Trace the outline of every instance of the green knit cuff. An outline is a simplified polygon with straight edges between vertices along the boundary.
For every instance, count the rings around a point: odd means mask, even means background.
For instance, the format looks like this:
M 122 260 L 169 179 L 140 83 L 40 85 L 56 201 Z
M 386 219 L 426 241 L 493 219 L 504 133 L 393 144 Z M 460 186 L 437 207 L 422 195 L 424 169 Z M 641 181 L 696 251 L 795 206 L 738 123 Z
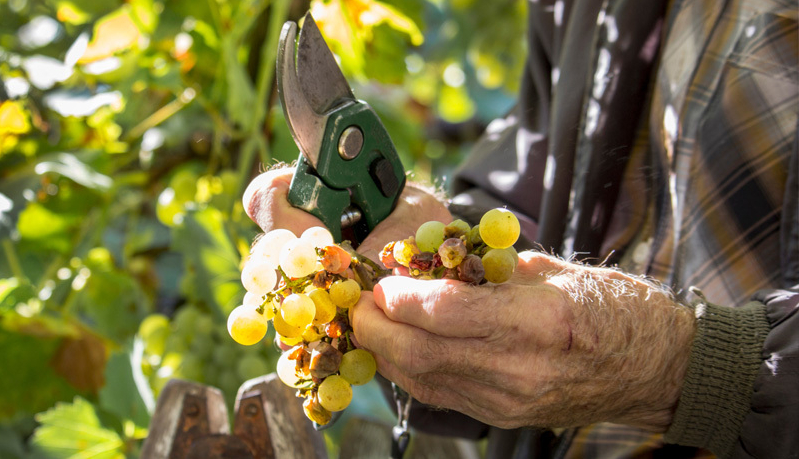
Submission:
M 697 319 L 697 329 L 681 394 L 673 421 L 664 438 L 667 442 L 707 448 L 720 457 L 728 457 L 738 439 L 743 419 L 750 410 L 750 402 L 754 381 L 763 360 L 761 356 L 764 340 L 770 329 L 762 303 L 750 303 L 741 308 L 722 307 L 704 302 L 695 305 Z

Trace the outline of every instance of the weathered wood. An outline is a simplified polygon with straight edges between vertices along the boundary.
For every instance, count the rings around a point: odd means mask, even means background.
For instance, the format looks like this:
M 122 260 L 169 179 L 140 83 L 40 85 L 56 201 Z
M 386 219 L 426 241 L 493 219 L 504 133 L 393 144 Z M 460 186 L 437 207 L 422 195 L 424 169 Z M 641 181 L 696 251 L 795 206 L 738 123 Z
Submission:
M 327 452 L 322 434 L 314 429 L 312 424 L 305 416 L 302 406 L 302 399 L 295 397 L 295 390 L 287 386 L 280 381 L 275 373 L 267 375 L 247 381 L 240 387 L 237 396 L 236 409 L 237 413 L 242 400 L 252 399 L 255 394 L 260 397 L 272 447 L 275 459 L 327 459 Z
M 189 381 L 174 379 L 168 382 L 159 396 L 148 434 L 143 446 L 141 456 L 150 459 L 166 459 L 172 457 L 183 457 L 188 451 L 193 439 L 212 434 L 229 434 L 229 424 L 227 410 L 222 393 L 218 389 Z
M 360 459 L 389 458 L 391 449 L 392 426 L 364 418 L 351 418 L 344 428 L 340 449 L 340 459 Z M 480 455 L 474 442 L 465 440 L 413 432 L 411 436 L 411 442 L 405 454 L 405 459 L 479 459 Z

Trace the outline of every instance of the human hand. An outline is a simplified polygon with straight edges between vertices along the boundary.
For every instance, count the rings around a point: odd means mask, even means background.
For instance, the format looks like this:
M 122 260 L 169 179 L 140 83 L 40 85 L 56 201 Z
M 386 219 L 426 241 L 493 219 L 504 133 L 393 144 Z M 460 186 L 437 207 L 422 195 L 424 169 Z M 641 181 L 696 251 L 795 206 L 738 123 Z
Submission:
M 365 292 L 350 314 L 355 334 L 360 345 L 374 353 L 380 373 L 402 387 L 421 402 L 458 411 L 489 424 L 505 428 L 527 426 L 570 427 L 605 421 L 634 425 L 664 432 L 671 422 L 681 388 L 696 323 L 691 311 L 648 282 L 612 270 L 574 265 L 543 254 L 523 252 L 515 276 L 506 284 L 475 286 L 453 280 L 418 280 L 398 276 L 382 279 L 372 294 Z
M 286 167 L 272 170 L 261 174 L 249 184 L 243 195 L 243 205 L 248 216 L 259 225 L 264 232 L 280 228 L 288 229 L 298 235 L 311 226 L 323 226 L 322 222 L 312 215 L 291 205 L 287 197 L 294 169 Z M 358 248 L 358 252 L 375 261 L 379 261 L 378 255 L 387 242 L 402 239 L 413 233 L 423 223 L 434 219 L 448 224 L 452 218 L 445 205 L 432 193 L 417 185 L 406 185 L 394 210 L 385 220 L 378 224 Z

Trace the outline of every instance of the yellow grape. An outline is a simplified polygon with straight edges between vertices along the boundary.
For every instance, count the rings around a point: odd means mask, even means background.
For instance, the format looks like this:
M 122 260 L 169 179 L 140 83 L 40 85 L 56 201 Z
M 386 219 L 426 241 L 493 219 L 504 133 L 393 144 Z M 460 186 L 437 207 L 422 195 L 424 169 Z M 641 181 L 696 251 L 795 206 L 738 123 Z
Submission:
M 257 343 L 266 335 L 267 329 L 267 324 L 262 315 L 255 311 L 252 307 L 241 305 L 234 309 L 228 317 L 227 326 L 230 336 L 238 343 L 244 345 L 252 345 Z
M 485 279 L 493 283 L 503 283 L 510 279 L 514 271 L 515 267 L 513 256 L 505 249 L 490 249 L 482 258 L 482 262 L 485 273 Z
M 280 253 L 279 262 L 280 260 L 280 266 L 287 275 L 292 278 L 298 278 L 307 276 L 317 270 L 318 258 L 314 247 L 307 240 L 301 239 L 296 239 L 290 241 L 284 245 Z
M 303 402 L 303 406 L 306 417 L 310 420 L 320 425 L 325 425 L 331 421 L 332 413 L 324 408 L 319 402 L 317 396 L 310 396 Z
M 277 274 L 274 265 L 251 258 L 246 263 L 241 274 L 241 281 L 246 290 L 258 296 L 262 296 L 269 292 L 275 287 L 277 280 Z
M 481 238 L 489 247 L 494 248 L 503 249 L 513 245 L 518 240 L 520 233 L 520 224 L 516 216 L 509 210 L 502 208 L 497 208 L 488 211 L 483 215 L 479 224 L 479 233 Z
M 270 264 L 276 268 L 279 263 L 279 257 L 282 247 L 291 240 L 297 239 L 297 236 L 289 230 L 285 229 L 276 229 L 262 235 L 251 248 L 251 258 L 257 259 Z
M 363 349 L 353 349 L 343 355 L 339 368 L 340 376 L 353 385 L 362 385 L 368 383 L 374 376 L 376 372 L 376 362 L 371 353 Z
M 393 252 L 393 256 L 397 263 L 401 264 L 403 266 L 408 267 L 411 259 L 414 254 L 418 254 L 420 251 L 413 237 L 404 240 L 398 241 L 394 244 Z
M 321 406 L 330 411 L 340 411 L 346 408 L 350 403 L 352 399 L 352 389 L 350 384 L 343 378 L 337 375 L 330 375 L 318 386 L 318 398 Z
M 293 293 L 284 299 L 280 307 L 280 314 L 287 324 L 295 327 L 299 327 L 303 329 L 312 322 L 316 313 L 316 308 L 314 303 L 308 295 L 303 294 Z
M 335 305 L 343 309 L 347 309 L 355 305 L 358 301 L 360 297 L 361 289 L 358 283 L 352 279 L 348 279 L 343 281 L 339 281 L 332 284 L 329 290 L 330 298 Z
M 315 226 L 305 230 L 299 238 L 305 240 L 315 248 L 320 248 L 335 244 L 334 243 L 334 238 L 327 228 L 319 226 Z
M 301 384 L 301 378 L 296 375 L 296 365 L 295 361 L 288 358 L 290 352 L 284 352 L 280 356 L 276 365 L 276 373 L 281 381 L 288 386 L 295 388 L 299 387 Z
M 302 335 L 302 340 L 309 343 L 321 340 L 326 335 L 324 332 L 324 327 L 322 327 L 322 331 L 320 332 L 315 325 L 309 325 L 304 331 Z
M 336 306 L 332 301 L 328 292 L 322 289 L 315 289 L 308 293 L 308 295 L 314 303 L 316 308 L 316 312 L 312 322 L 318 325 L 328 323 L 335 317 L 336 311 Z
M 296 338 L 300 338 L 304 330 L 303 328 L 294 326 L 286 323 L 281 314 L 276 314 L 272 320 L 272 322 L 276 332 L 282 337 L 291 339 Z

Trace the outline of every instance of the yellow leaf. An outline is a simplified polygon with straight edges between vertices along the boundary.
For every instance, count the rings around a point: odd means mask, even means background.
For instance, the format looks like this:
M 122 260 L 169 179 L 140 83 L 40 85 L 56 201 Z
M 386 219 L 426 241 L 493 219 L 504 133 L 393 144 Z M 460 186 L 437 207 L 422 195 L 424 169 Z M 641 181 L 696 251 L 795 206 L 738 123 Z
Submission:
M 129 49 L 137 43 L 141 35 L 141 33 L 131 17 L 128 9 L 123 7 L 99 20 L 95 25 L 93 37 L 82 57 L 78 61 L 79 65 L 103 59 L 114 55 L 115 53 Z
M 0 104 L 0 135 L 19 135 L 24 134 L 30 131 L 31 127 L 28 116 L 21 101 L 6 101 Z
M 86 23 L 90 19 L 90 15 L 85 12 L 73 3 L 68 1 L 63 1 L 58 3 L 56 16 L 59 21 L 70 24 L 77 25 Z

